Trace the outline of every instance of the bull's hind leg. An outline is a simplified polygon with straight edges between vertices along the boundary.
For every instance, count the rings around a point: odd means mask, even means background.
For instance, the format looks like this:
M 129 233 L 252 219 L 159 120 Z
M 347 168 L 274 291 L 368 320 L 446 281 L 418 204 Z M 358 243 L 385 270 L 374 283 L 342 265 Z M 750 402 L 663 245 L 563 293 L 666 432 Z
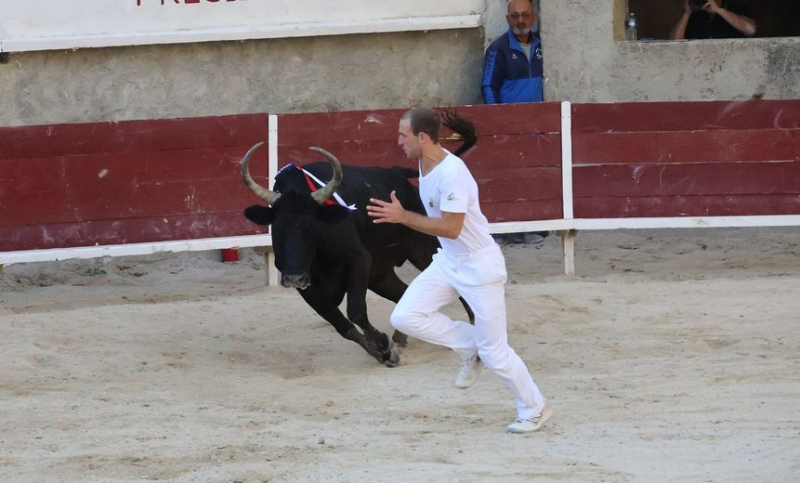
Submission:
M 399 355 L 389 347 L 383 348 L 377 347 L 375 343 L 362 333 L 339 309 L 337 305 L 320 296 L 321 295 L 310 288 L 308 289 L 299 291 L 304 300 L 322 317 L 331 324 L 342 337 L 357 343 L 369 354 L 380 362 L 389 367 L 395 367 L 399 359 Z M 388 339 L 386 344 L 388 347 Z
M 467 302 L 463 297 L 459 297 L 459 299 L 467 313 L 469 322 L 471 325 L 475 325 L 475 316 L 473 311 Z

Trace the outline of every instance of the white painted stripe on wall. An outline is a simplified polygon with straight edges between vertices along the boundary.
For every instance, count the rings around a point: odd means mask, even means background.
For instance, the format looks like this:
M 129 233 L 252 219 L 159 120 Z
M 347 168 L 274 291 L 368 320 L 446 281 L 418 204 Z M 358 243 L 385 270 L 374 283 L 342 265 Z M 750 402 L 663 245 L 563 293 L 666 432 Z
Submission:
M 14 52 L 143 45 L 205 42 L 316 36 L 397 32 L 473 28 L 480 26 L 481 15 L 476 14 L 460 16 L 405 18 L 368 21 L 324 22 L 317 23 L 210 29 L 174 30 L 151 32 L 138 32 L 122 34 L 66 35 L 56 36 L 24 37 L 13 39 L 0 39 L 0 52 Z

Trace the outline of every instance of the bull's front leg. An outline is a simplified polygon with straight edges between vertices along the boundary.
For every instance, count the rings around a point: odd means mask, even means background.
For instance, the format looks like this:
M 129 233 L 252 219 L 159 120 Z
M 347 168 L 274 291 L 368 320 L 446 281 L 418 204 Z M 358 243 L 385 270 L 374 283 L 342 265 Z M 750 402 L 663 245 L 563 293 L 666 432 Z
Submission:
M 348 273 L 347 286 L 347 311 L 348 317 L 352 322 L 360 327 L 371 349 L 369 353 L 376 352 L 378 360 L 388 367 L 395 367 L 399 361 L 399 354 L 386 334 L 375 328 L 369 321 L 366 303 L 366 295 L 370 273 L 371 257 L 365 252 L 353 262 Z
M 367 338 L 338 308 L 338 304 L 333 301 L 328 293 L 310 287 L 306 289 L 298 291 L 306 302 L 322 317 L 331 324 L 342 337 L 357 343 L 366 351 L 371 355 L 381 361 L 380 354 L 373 350 Z
M 380 362 L 389 367 L 395 367 L 399 362 L 399 354 L 386 334 L 375 328 L 369 321 L 365 310 L 358 308 L 351 310 L 351 306 L 349 302 L 350 298 L 348 294 L 348 317 L 352 322 L 360 327 L 366 339 L 367 346 L 366 350 L 371 354 Z

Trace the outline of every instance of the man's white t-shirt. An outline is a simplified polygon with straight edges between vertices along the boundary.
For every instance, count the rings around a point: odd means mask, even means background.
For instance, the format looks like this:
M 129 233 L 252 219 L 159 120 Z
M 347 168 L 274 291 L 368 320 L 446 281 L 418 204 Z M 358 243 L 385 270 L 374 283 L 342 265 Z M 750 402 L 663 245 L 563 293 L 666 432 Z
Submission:
M 455 239 L 438 237 L 441 245 L 445 252 L 457 255 L 463 255 L 476 252 L 495 243 L 490 234 L 488 220 L 480 210 L 478 185 L 466 166 L 460 158 L 447 151 L 447 156 L 424 177 L 420 165 L 420 196 L 429 217 L 442 217 L 442 212 L 459 213 L 465 213 L 464 223 L 460 235 Z

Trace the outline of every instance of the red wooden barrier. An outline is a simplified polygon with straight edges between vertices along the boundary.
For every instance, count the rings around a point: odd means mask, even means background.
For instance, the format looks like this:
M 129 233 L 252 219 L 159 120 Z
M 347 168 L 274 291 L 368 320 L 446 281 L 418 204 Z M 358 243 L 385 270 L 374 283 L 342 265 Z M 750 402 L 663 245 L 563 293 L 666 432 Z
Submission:
M 574 213 L 576 218 L 660 217 L 691 216 L 774 215 L 800 214 L 800 100 L 784 101 L 623 103 L 619 104 L 578 104 L 573 106 L 573 145 Z
M 182 119 L 0 128 L 0 251 L 9 251 L 188 239 L 262 233 L 241 216 L 242 208 L 255 201 L 239 179 L 238 161 L 250 145 L 267 137 L 267 114 Z M 257 155 L 266 159 L 266 148 Z
M 257 201 L 239 180 L 238 162 L 252 143 L 268 140 L 267 114 L 202 118 L 0 128 L 0 251 L 11 251 L 224 237 L 265 233 L 242 217 L 241 209 Z M 604 218 L 799 214 L 800 210 L 800 100 L 779 101 L 577 104 L 572 109 L 574 214 L 577 219 Z M 479 183 L 484 211 L 492 222 L 562 220 L 561 112 L 559 103 L 461 107 L 458 112 L 475 123 L 479 136 L 478 145 L 463 156 Z M 286 115 L 278 117 L 278 167 L 291 162 L 305 163 L 322 159 L 306 148 L 313 144 L 334 152 L 344 163 L 362 166 L 414 166 L 397 145 L 397 125 L 403 109 Z M 254 155 L 251 172 L 265 186 L 269 153 L 266 146 Z M 445 139 L 445 146 L 454 150 L 460 143 Z

